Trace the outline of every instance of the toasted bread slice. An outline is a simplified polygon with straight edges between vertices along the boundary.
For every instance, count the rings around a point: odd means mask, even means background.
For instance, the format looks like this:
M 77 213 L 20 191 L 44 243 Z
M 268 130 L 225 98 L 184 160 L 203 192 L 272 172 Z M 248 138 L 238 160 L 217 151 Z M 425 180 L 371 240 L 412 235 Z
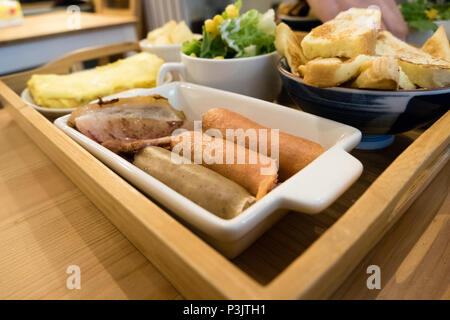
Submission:
M 305 57 L 310 60 L 319 57 L 325 58 L 332 57 L 339 57 L 354 58 L 361 54 L 368 55 L 373 55 L 375 52 L 376 39 L 378 30 L 381 24 L 381 12 L 376 9 L 364 9 L 352 8 L 339 14 L 333 19 L 315 28 L 302 40 L 301 44 Z
M 300 65 L 298 68 L 298 74 L 303 78 L 305 75 L 306 69 L 306 65 Z
M 446 34 L 445 28 L 441 25 L 433 35 L 433 36 L 428 39 L 422 47 L 422 51 L 428 53 L 434 57 L 450 61 L 450 46 L 449 41 Z
M 276 35 L 275 46 L 280 55 L 285 56 L 293 74 L 299 75 L 298 71 L 298 67 L 306 63 L 307 61 L 303 54 L 298 36 L 284 23 L 280 23 L 276 29 Z
M 400 66 L 399 67 L 399 88 L 402 89 L 408 90 L 412 90 L 416 89 L 416 85 L 412 82 L 404 72 Z
M 399 65 L 411 81 L 415 84 L 421 87 L 430 89 L 446 87 L 450 85 L 450 62 L 442 59 L 436 58 L 427 53 L 404 42 L 397 38 L 387 31 L 381 31 L 378 36 L 376 47 L 376 52 L 378 55 L 389 56 L 393 56 L 399 59 Z
M 361 73 L 352 84 L 352 87 L 360 88 L 373 89 L 395 90 L 398 89 L 399 77 L 399 68 L 398 63 L 396 58 L 392 57 L 384 56 L 379 57 L 375 57 L 371 62 Z
M 375 57 L 365 55 L 359 55 L 358 57 L 345 61 L 338 58 L 333 58 L 317 59 L 310 61 L 304 66 L 300 67 L 304 77 L 304 82 L 308 85 L 320 87 L 330 87 L 339 85 L 352 79 L 359 75 L 362 69 L 366 68 Z
M 399 64 L 402 68 L 405 73 L 412 82 L 417 85 L 423 88 L 430 89 L 436 89 L 445 87 L 450 86 L 450 67 L 444 68 L 434 66 L 424 65 L 417 64 L 401 60 L 399 60 Z

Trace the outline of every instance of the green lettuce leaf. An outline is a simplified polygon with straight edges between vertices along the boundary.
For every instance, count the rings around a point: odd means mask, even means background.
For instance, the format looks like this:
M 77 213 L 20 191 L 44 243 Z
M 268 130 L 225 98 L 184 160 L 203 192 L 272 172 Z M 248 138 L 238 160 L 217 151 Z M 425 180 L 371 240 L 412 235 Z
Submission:
M 200 40 L 194 39 L 194 40 L 183 43 L 181 51 L 185 54 L 188 55 L 195 54 L 195 56 L 199 57 L 201 52 L 201 48 L 202 44 Z
M 221 37 L 228 46 L 236 52 L 236 57 L 246 57 L 269 53 L 275 50 L 274 44 L 275 36 L 275 30 L 274 13 L 272 9 L 262 16 L 258 11 L 253 9 L 238 17 L 226 20 L 220 24 L 219 28 L 221 33 Z
M 238 17 L 230 19 L 226 19 L 226 13 L 222 14 L 225 20 L 220 24 L 219 28 L 220 34 L 214 36 L 203 29 L 202 39 L 184 43 L 182 47 L 182 52 L 187 55 L 195 54 L 199 58 L 214 58 L 220 56 L 226 58 L 249 57 L 269 53 L 275 50 L 274 42 L 276 25 L 274 19 L 274 12 L 272 9 L 261 15 L 257 10 L 250 10 Z M 240 0 L 233 4 L 240 10 L 243 3 Z
M 213 37 L 211 33 L 206 32 L 203 27 L 203 36 L 200 53 L 199 57 L 204 58 L 214 58 L 218 56 L 226 57 L 228 52 L 228 47 L 226 43 L 222 39 L 220 36 Z
M 405 20 L 410 27 L 417 29 L 422 32 L 424 31 L 433 30 L 433 31 L 437 29 L 437 25 L 429 19 L 425 12 L 425 11 L 433 8 L 435 5 L 424 0 L 419 0 L 415 2 L 406 2 L 401 5 L 401 12 Z
M 446 2 L 448 3 L 438 4 L 434 7 L 438 10 L 438 20 L 450 20 L 450 2 Z
M 429 20 L 425 12 L 425 10 L 429 9 L 428 3 L 427 3 L 423 0 L 419 0 L 415 2 L 405 2 L 405 3 L 401 5 L 401 12 L 405 20 L 405 21 L 409 22 L 410 21 Z
M 408 24 L 412 27 L 416 29 L 421 32 L 427 31 L 431 30 L 434 31 L 438 28 L 436 24 L 433 22 L 429 20 L 416 20 L 414 21 L 409 21 Z

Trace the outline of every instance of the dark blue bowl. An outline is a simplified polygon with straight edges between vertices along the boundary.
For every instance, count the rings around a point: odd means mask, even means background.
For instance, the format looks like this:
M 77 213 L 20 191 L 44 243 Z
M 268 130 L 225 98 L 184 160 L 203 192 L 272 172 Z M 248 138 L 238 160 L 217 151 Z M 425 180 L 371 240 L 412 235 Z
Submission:
M 284 87 L 294 102 L 304 111 L 343 123 L 347 124 L 359 129 L 365 135 L 391 135 L 408 131 L 425 125 L 440 118 L 450 108 L 450 88 L 428 90 L 424 89 L 389 91 L 358 89 L 341 87 L 321 88 L 306 85 L 301 78 L 291 73 L 284 58 L 279 61 L 278 69 L 281 75 Z
M 292 30 L 297 31 L 301 31 L 308 32 L 312 30 L 314 28 L 322 24 L 323 23 L 319 20 L 308 17 L 298 17 L 294 16 L 278 15 L 279 19 L 290 27 Z

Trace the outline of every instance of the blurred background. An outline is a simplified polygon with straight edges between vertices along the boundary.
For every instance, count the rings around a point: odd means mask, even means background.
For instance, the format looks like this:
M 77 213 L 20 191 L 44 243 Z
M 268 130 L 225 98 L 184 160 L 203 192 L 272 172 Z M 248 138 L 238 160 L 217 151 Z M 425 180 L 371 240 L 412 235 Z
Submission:
M 20 6 L 15 0 L 0 0 L 0 68 L 0 75 L 3 75 L 33 68 L 60 57 L 69 52 L 81 48 L 144 39 L 149 31 L 162 26 L 170 20 L 180 21 L 184 20 L 194 33 L 201 33 L 204 20 L 222 12 L 226 6 L 237 0 L 19 0 Z M 325 0 L 244 0 L 241 13 L 253 8 L 263 12 L 271 8 L 276 9 L 277 20 L 284 22 L 296 31 L 307 32 L 321 23 L 320 19 L 325 20 L 332 19 L 337 13 L 337 4 L 364 7 L 376 3 L 384 5 L 390 3 L 391 7 L 383 13 L 385 27 L 397 36 L 416 46 L 421 46 L 433 33 L 439 25 L 444 25 L 448 37 L 450 37 L 450 6 L 450 2 L 443 0 L 357 0 L 343 0 L 337 1 Z M 80 27 L 72 28 L 68 23 L 77 21 L 71 20 L 70 13 L 79 11 L 82 13 Z M 318 18 L 310 12 L 310 7 L 316 10 Z M 403 4 L 401 14 L 396 4 Z M 130 22 L 125 19 L 132 20 L 134 25 L 130 27 Z M 407 5 L 406 15 L 403 9 Z M 435 9 L 437 3 L 440 7 Z M 392 15 L 388 14 L 397 11 Z
M 201 27 L 202 23 L 205 19 L 223 11 L 227 4 L 234 1 L 214 0 L 49 0 L 20 0 L 24 16 L 29 16 L 58 11 L 64 11 L 70 5 L 75 5 L 79 6 L 82 12 L 94 12 L 114 15 L 133 15 L 139 20 L 138 27 L 139 36 L 145 35 L 148 31 L 161 26 L 166 22 L 172 19 L 179 20 L 185 20 L 194 32 L 201 33 Z M 263 12 L 270 8 L 277 8 L 280 3 L 286 5 L 291 4 L 291 10 L 297 3 L 306 3 L 306 0 L 289 0 L 285 1 L 277 0 L 243 0 L 243 11 L 253 8 Z M 395 0 L 399 4 L 410 2 L 423 1 L 425 0 Z M 448 0 L 428 0 L 429 3 L 443 3 L 448 2 Z M 361 5 L 370 4 L 371 0 L 361 0 Z M 290 12 L 300 12 L 294 9 Z M 300 15 L 306 11 L 302 10 Z
M 145 33 L 154 28 L 161 26 L 172 18 L 185 20 L 189 22 L 195 33 L 201 31 L 201 24 L 204 19 L 222 11 L 232 1 L 214 0 L 56 0 L 52 1 L 44 0 L 20 0 L 24 16 L 34 15 L 58 11 L 65 11 L 68 5 L 78 5 L 82 12 L 107 12 L 111 14 L 124 14 L 127 8 L 136 7 L 134 14 L 143 21 L 141 24 L 142 28 L 141 32 Z M 243 11 L 253 8 L 263 11 L 275 6 L 282 1 L 270 0 L 243 0 Z M 139 4 L 134 3 L 139 2 Z

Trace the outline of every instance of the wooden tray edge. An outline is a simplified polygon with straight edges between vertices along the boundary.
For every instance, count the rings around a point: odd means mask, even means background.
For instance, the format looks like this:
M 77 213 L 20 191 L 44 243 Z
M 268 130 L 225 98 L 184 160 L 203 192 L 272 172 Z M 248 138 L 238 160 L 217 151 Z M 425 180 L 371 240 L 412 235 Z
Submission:
M 450 111 L 445 115 L 403 152 L 342 217 L 303 254 L 297 258 L 281 274 L 265 287 L 261 286 L 236 266 L 226 259 L 128 184 L 59 130 L 36 111 L 29 107 L 10 89 L 0 81 L 0 96 L 17 123 L 50 158 L 171 282 L 186 298 L 268 299 L 325 298 L 336 289 L 365 255 L 404 212 L 420 192 L 446 163 L 449 157 L 448 146 L 450 139 L 446 128 L 450 128 Z M 152 237 L 142 244 L 132 228 L 143 231 L 142 227 L 150 230 Z M 362 209 L 371 211 L 366 221 L 354 227 L 355 220 L 359 223 L 358 214 Z M 370 227 L 380 230 L 376 237 L 366 232 Z M 135 218 L 133 222 L 123 220 L 124 211 Z M 79 164 L 84 162 L 89 163 L 88 169 Z M 399 179 L 394 179 L 398 172 L 402 173 Z M 119 179 L 121 183 L 110 190 Z M 413 162 L 407 159 L 413 155 Z M 153 226 L 156 220 L 159 226 Z M 126 202 L 121 198 L 129 198 Z
M 323 299 L 332 294 L 364 257 L 403 214 L 448 161 L 450 157 L 450 131 L 450 110 L 412 143 L 373 183 L 346 213 L 300 256 L 287 267 L 277 278 L 272 281 L 266 289 L 266 295 L 274 297 L 312 299 Z M 359 218 L 364 214 L 364 220 Z
M 0 81 L 0 98 L 13 118 L 24 131 L 39 147 L 105 215 L 169 280 L 181 294 L 188 298 L 197 299 L 260 299 L 264 297 L 263 287 L 176 220 L 169 215 L 71 139 L 35 110 L 28 106 L 10 89 Z

